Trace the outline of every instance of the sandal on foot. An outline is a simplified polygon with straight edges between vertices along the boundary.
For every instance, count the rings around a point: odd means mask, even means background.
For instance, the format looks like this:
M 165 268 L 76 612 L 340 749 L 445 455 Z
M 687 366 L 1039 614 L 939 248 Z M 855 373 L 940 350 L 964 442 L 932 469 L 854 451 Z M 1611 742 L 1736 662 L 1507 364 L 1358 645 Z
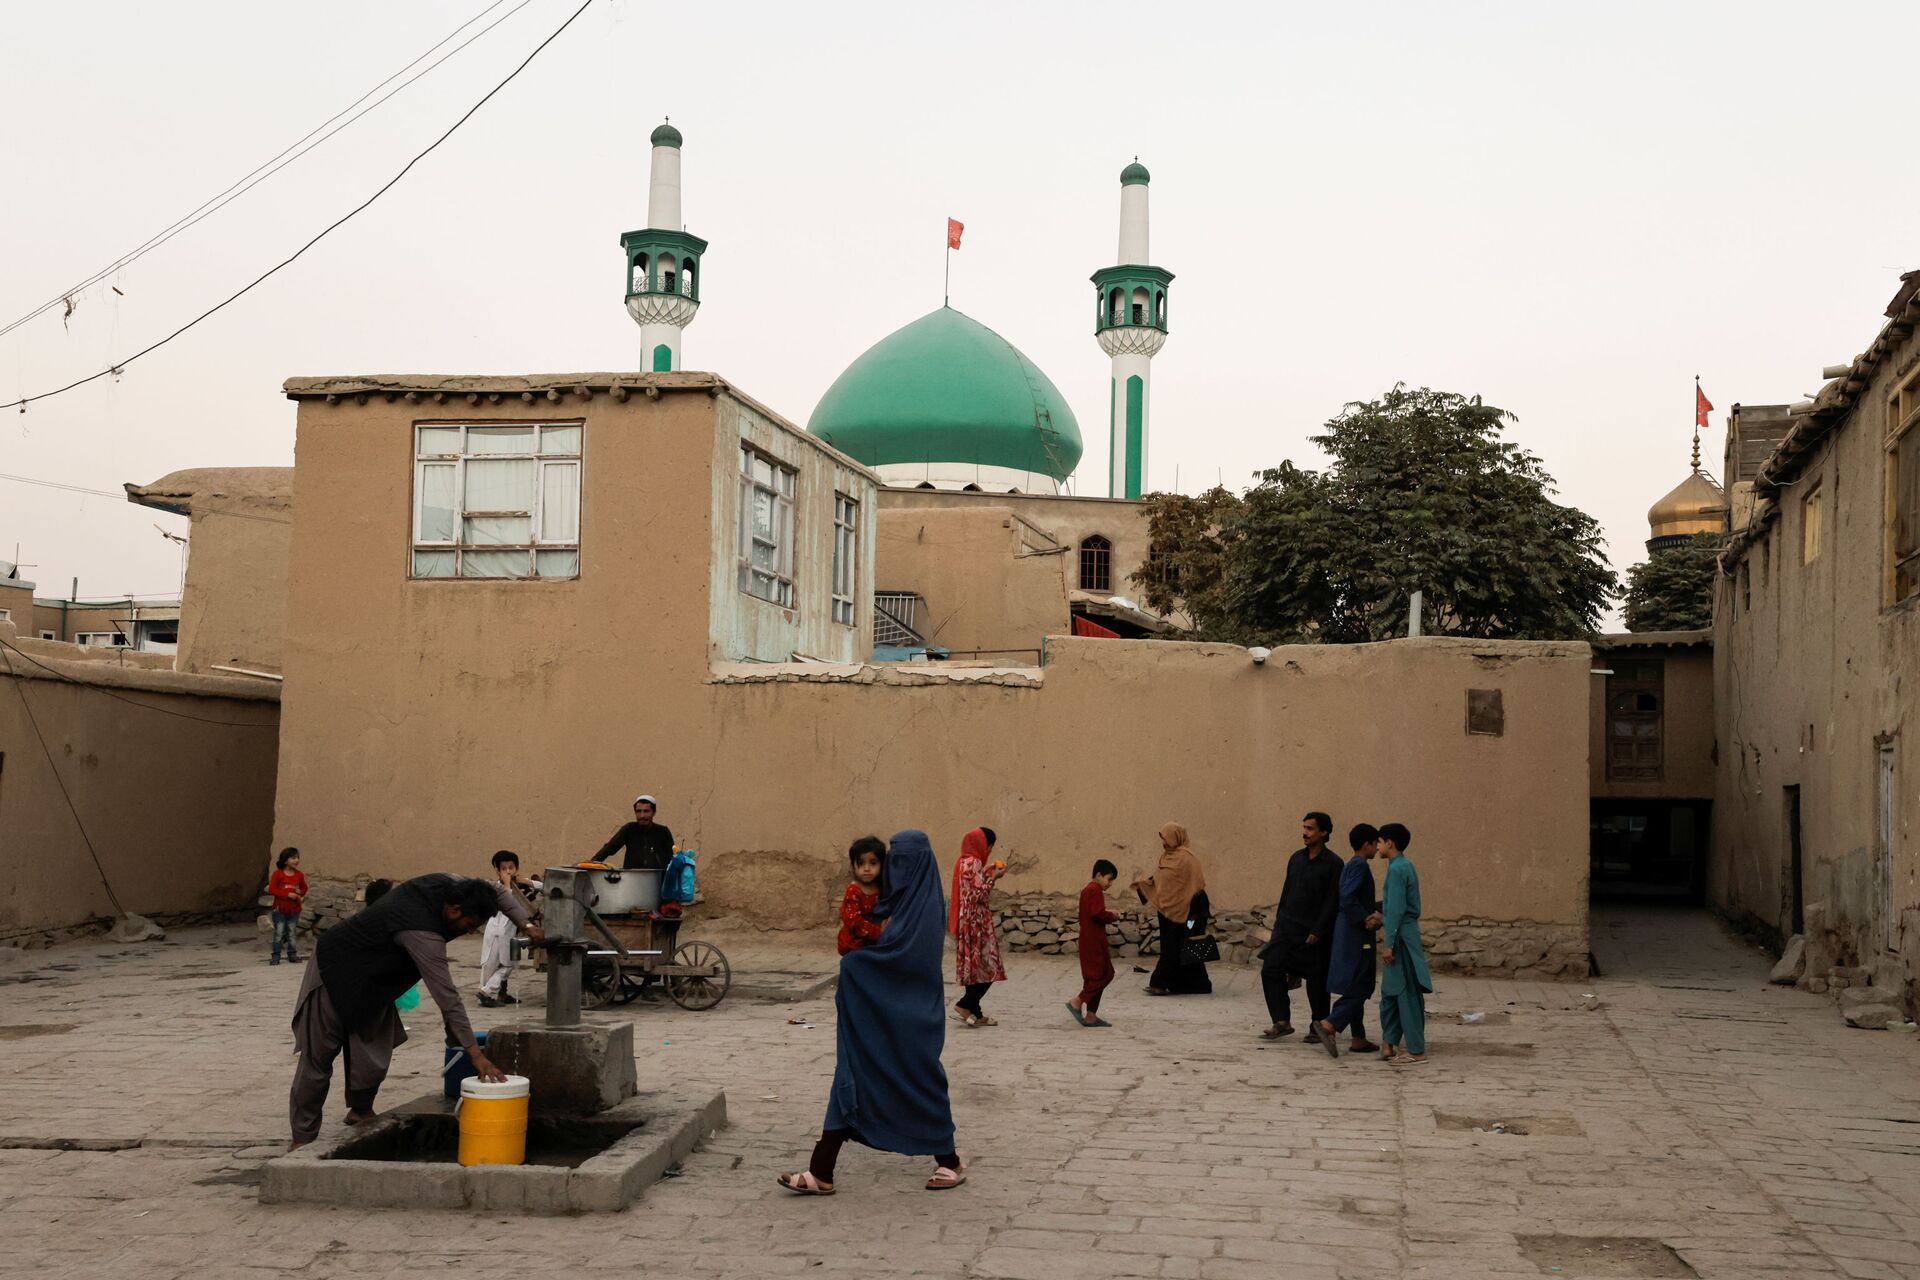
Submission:
M 1329 1056 L 1337 1060 L 1339 1053 L 1337 1041 L 1337 1034 L 1324 1024 L 1316 1024 L 1314 1029 L 1318 1040 Z M 1316 1038 L 1310 1035 L 1309 1040 Z
M 925 1185 L 925 1189 L 935 1191 L 955 1188 L 965 1183 L 966 1176 L 963 1170 L 940 1167 Z
M 985 1027 L 993 1027 L 999 1025 L 996 1019 L 982 1013 L 973 1018 L 970 1025 Z
M 1276 1023 L 1259 1033 L 1261 1040 L 1275 1041 L 1295 1033 L 1295 1029 L 1289 1024 Z
M 1360 1054 L 1376 1053 L 1380 1051 L 1380 1046 L 1373 1042 L 1363 1040 L 1351 1042 L 1348 1046 L 1346 1052 Z
M 798 1195 L 809 1196 L 829 1196 L 835 1193 L 833 1184 L 820 1182 L 808 1171 L 802 1171 L 797 1173 L 777 1175 L 777 1181 L 782 1187 Z
M 1094 1028 L 1106 1028 L 1111 1027 L 1112 1023 L 1100 1018 L 1096 1015 L 1093 1021 L 1089 1022 L 1083 1022 L 1083 1026 Z
M 1070 1015 L 1076 1023 L 1083 1025 L 1087 1025 L 1083 1014 L 1083 1010 L 1070 1002 L 1066 1002 L 1065 1006 Z
M 1413 1054 L 1404 1052 L 1392 1059 L 1392 1064 L 1397 1067 L 1412 1067 L 1426 1064 L 1431 1060 L 1424 1054 Z

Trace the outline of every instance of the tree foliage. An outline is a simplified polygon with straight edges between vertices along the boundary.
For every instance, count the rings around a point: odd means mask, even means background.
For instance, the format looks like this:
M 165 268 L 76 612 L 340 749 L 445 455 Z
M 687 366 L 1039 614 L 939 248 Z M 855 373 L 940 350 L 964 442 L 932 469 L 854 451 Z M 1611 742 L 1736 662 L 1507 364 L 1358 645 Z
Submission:
M 1599 527 L 1589 515 L 1551 500 L 1552 480 L 1535 456 L 1501 438 L 1510 414 L 1472 397 L 1398 385 L 1377 400 L 1349 404 L 1313 440 L 1330 458 L 1324 471 L 1307 470 L 1286 462 L 1260 473 L 1259 483 L 1239 498 L 1219 488 L 1197 498 L 1157 494 L 1149 499 L 1151 552 L 1148 563 L 1134 578 L 1152 608 L 1186 613 L 1202 637 L 1240 642 L 1366 642 L 1404 634 L 1408 599 L 1423 590 L 1427 631 L 1490 638 L 1573 638 L 1591 635 L 1618 585 L 1601 552 Z
M 1686 543 L 1651 551 L 1647 560 L 1629 569 L 1624 611 L 1627 629 L 1631 632 L 1704 629 L 1712 626 L 1712 593 L 1722 539 L 1717 533 L 1694 534 Z

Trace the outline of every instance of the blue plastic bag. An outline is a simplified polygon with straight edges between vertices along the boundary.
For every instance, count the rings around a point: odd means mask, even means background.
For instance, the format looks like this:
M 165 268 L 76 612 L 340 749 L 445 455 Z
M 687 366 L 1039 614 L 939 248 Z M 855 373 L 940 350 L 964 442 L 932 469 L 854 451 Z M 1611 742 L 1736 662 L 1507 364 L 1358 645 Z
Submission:
M 696 895 L 696 854 L 693 850 L 676 851 L 670 858 L 663 872 L 660 893 L 661 902 L 691 903 Z
M 413 1011 L 420 1006 L 422 998 L 422 984 L 416 983 L 395 1000 L 395 1007 L 402 1012 Z

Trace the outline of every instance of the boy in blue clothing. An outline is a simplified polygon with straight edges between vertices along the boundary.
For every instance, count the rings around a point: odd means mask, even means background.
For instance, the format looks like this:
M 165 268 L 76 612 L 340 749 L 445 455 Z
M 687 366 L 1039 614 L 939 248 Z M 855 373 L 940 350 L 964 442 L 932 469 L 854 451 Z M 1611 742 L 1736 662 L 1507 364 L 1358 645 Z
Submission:
M 1383 925 L 1378 958 L 1384 967 L 1380 1009 L 1387 1060 L 1396 1066 L 1409 1067 L 1426 1063 L 1424 996 L 1434 990 L 1419 931 L 1421 906 L 1418 873 L 1404 853 L 1411 839 L 1407 826 L 1390 822 L 1379 830 L 1381 848 L 1388 860 L 1382 907 Z
M 1338 907 L 1333 929 L 1328 989 L 1339 994 L 1327 1017 L 1319 1020 L 1320 1042 L 1330 1056 L 1338 1058 L 1337 1032 L 1350 1029 L 1349 1053 L 1376 1053 L 1379 1046 L 1367 1040 L 1363 1019 L 1365 1002 L 1374 993 L 1376 982 L 1374 931 L 1381 923 L 1370 864 L 1379 849 L 1378 831 L 1364 822 L 1350 829 L 1349 842 L 1354 855 L 1343 865 L 1338 886 Z

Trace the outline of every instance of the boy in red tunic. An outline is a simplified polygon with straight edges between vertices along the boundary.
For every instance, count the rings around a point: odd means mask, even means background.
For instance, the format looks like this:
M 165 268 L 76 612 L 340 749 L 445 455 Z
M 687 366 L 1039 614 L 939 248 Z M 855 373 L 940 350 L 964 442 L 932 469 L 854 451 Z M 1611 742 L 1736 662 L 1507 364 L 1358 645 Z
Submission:
M 1115 976 L 1106 930 L 1107 925 L 1117 919 L 1117 914 L 1106 910 L 1106 895 L 1117 879 L 1117 866 L 1102 858 L 1094 864 L 1091 881 L 1081 892 L 1078 910 L 1079 923 L 1078 952 L 1084 986 L 1078 997 L 1065 1005 L 1078 1023 L 1088 1027 L 1106 1027 L 1112 1025 L 1096 1016 L 1103 993 Z
M 838 953 L 843 956 L 879 938 L 884 922 L 873 919 L 872 914 L 878 899 L 878 880 L 886 847 L 885 843 L 872 835 L 856 840 L 848 850 L 854 878 L 847 887 L 840 908 L 841 926 L 837 940 Z
M 308 889 L 307 881 L 300 869 L 300 854 L 297 848 L 290 847 L 282 850 L 277 859 L 277 867 L 270 877 L 268 891 L 272 899 L 272 937 L 271 964 L 278 965 L 281 961 L 283 945 L 287 961 L 296 962 L 300 960 L 295 941 L 295 933 Z

